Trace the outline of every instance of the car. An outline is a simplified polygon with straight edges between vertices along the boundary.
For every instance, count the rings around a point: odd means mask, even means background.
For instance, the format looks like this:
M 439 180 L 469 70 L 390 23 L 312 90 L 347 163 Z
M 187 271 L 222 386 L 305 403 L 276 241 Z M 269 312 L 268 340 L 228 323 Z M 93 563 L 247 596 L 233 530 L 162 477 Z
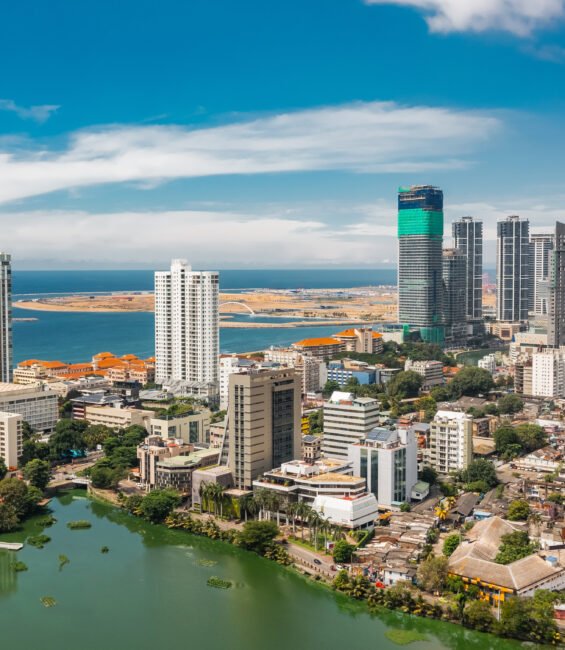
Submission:
M 320 565 L 323 563 L 318 559 L 316 557 L 313 561 L 315 564 Z

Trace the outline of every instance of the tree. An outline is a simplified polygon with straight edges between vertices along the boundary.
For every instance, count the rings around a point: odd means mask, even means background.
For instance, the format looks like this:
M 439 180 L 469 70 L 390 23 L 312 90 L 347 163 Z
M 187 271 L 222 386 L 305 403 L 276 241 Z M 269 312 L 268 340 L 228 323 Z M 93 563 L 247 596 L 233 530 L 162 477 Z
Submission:
M 340 390 L 340 386 L 338 382 L 334 380 L 328 380 L 324 386 L 323 389 L 323 396 L 326 398 L 332 397 L 331 396 L 334 391 L 338 391 Z
M 435 400 L 430 396 L 426 396 L 419 399 L 416 403 L 416 410 L 424 412 L 424 420 L 429 423 L 434 417 L 437 411 L 437 404 Z
M 43 460 L 48 460 L 50 453 L 49 444 L 40 442 L 34 439 L 23 440 L 22 453 L 18 460 L 19 467 L 25 466 L 30 461 L 36 458 Z
M 459 545 L 460 543 L 460 534 L 452 534 L 445 538 L 443 546 L 443 553 L 445 557 L 450 557 Z
M 514 428 L 510 425 L 503 425 L 496 430 L 494 434 L 495 448 L 498 454 L 505 455 L 516 445 L 521 449 L 520 440 Z
M 84 440 L 87 448 L 91 450 L 96 449 L 97 445 L 102 445 L 106 438 L 107 438 L 113 434 L 113 430 L 104 425 L 99 424 L 97 425 L 90 425 L 84 434 Z
M 533 424 L 522 424 L 517 426 L 515 430 L 520 444 L 525 451 L 530 452 L 539 449 L 547 444 L 547 435 L 541 426 Z
M 35 433 L 31 426 L 26 420 L 22 421 L 22 440 L 24 441 L 32 439 L 35 434 Z
M 429 484 L 430 486 L 435 484 L 437 480 L 438 473 L 435 469 L 429 466 L 425 466 L 422 470 L 419 478 L 423 481 Z
M 91 469 L 90 476 L 93 487 L 104 489 L 115 489 L 122 478 L 124 473 L 120 468 L 114 469 L 102 466 L 98 464 Z
M 23 472 L 26 479 L 32 485 L 42 491 L 47 487 L 51 477 L 51 468 L 48 461 L 38 459 L 34 459 L 25 465 Z
M 165 520 L 168 515 L 180 504 L 180 495 L 173 490 L 165 489 L 160 490 L 155 490 L 151 492 L 144 497 L 139 505 L 139 512 L 142 517 L 154 523 L 159 523 Z
M 467 627 L 484 632 L 488 632 L 492 631 L 496 624 L 496 620 L 492 613 L 491 605 L 487 602 L 482 600 L 476 600 L 467 604 L 464 610 L 463 617 L 463 624 Z
M 530 513 L 530 507 L 527 501 L 523 500 L 514 500 L 510 505 L 508 509 L 507 515 L 507 519 L 511 521 L 523 521 L 527 520 Z
M 399 399 L 403 399 L 416 397 L 418 395 L 423 382 L 423 379 L 421 375 L 413 371 L 401 371 L 394 376 L 387 384 L 387 393 L 389 397 L 395 397 Z
M 8 503 L 0 502 L 0 533 L 9 532 L 17 528 L 19 522 L 19 518 L 17 514 L 16 510 L 14 506 Z
M 409 512 L 411 511 L 411 507 L 410 503 L 406 502 L 402 502 L 400 505 L 400 511 L 403 512 Z
M 448 574 L 448 561 L 446 557 L 431 555 L 420 563 L 417 572 L 417 582 L 422 589 L 431 593 L 442 592 L 446 585 Z
M 350 392 L 354 392 L 354 394 L 360 385 L 360 383 L 357 377 L 352 376 L 348 379 L 347 383 L 344 386 L 344 390 Z
M 533 554 L 538 548 L 537 544 L 531 542 L 527 533 L 523 531 L 515 531 L 501 537 L 501 542 L 498 553 L 495 559 L 497 563 L 506 565 Z
M 451 394 L 448 388 L 444 386 L 437 386 L 432 388 L 429 395 L 433 398 L 436 403 L 449 401 L 451 397 Z
M 515 394 L 506 394 L 499 399 L 497 404 L 499 412 L 502 414 L 514 414 L 519 412 L 523 410 L 524 404 L 523 400 L 519 396 Z
M 487 395 L 494 387 L 494 382 L 490 373 L 484 369 L 473 366 L 469 366 L 460 370 L 449 384 L 448 387 L 453 398 L 457 398 L 463 396 L 475 396 L 480 394 Z
M 552 643 L 556 641 L 556 634 L 557 630 L 555 621 L 553 617 L 553 605 L 557 595 L 544 590 L 538 590 L 532 598 L 513 597 L 504 601 L 501 610 L 501 615 L 498 630 L 501 635 L 539 643 Z
M 244 548 L 255 552 L 262 555 L 268 547 L 278 535 L 279 531 L 278 527 L 275 522 L 266 520 L 262 521 L 249 521 L 244 524 L 243 529 L 239 535 L 239 544 Z
M 494 487 L 499 483 L 496 474 L 496 470 L 493 463 L 485 459 L 478 459 L 471 462 L 466 469 L 461 472 L 461 480 L 466 483 L 483 482 L 489 487 Z
M 80 420 L 60 420 L 57 424 L 54 432 L 49 439 L 49 444 L 51 456 L 54 459 L 68 458 L 72 456 L 74 452 L 82 454 L 86 449 L 84 434 L 88 426 L 87 422 Z
M 350 562 L 355 547 L 344 540 L 340 540 L 335 543 L 332 554 L 333 558 L 335 562 L 341 564 Z
M 318 409 L 308 415 L 310 431 L 311 434 L 319 434 L 323 432 L 323 409 Z
M 7 473 L 7 468 L 5 462 L 3 458 L 0 458 L 0 481 L 5 478 L 5 477 Z

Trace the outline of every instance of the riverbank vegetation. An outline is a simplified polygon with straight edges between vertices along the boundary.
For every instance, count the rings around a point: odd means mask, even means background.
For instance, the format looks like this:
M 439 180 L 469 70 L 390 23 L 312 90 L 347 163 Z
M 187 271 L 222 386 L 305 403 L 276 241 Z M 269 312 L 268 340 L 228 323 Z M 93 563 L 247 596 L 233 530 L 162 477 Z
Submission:
M 43 498 L 42 492 L 36 487 L 32 485 L 27 485 L 25 482 L 15 478 L 4 478 L 0 483 L 0 533 L 15 531 L 25 519 L 37 512 L 39 508 L 39 504 Z
M 208 586 L 221 589 L 228 589 L 232 587 L 232 582 L 227 580 L 222 579 L 215 576 L 211 576 L 213 577 L 208 578 L 207 583 Z

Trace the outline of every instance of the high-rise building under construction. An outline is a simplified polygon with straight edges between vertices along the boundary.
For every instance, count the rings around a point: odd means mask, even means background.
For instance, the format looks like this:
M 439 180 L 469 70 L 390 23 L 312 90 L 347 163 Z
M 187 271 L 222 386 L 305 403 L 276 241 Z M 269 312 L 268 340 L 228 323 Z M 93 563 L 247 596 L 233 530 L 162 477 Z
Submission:
M 432 186 L 413 186 L 408 188 L 400 188 L 398 196 L 398 237 L 399 241 L 398 272 L 398 316 L 401 323 L 419 327 L 422 339 L 427 342 L 442 344 L 444 340 L 443 314 L 442 257 L 443 227 L 443 194 L 440 189 Z

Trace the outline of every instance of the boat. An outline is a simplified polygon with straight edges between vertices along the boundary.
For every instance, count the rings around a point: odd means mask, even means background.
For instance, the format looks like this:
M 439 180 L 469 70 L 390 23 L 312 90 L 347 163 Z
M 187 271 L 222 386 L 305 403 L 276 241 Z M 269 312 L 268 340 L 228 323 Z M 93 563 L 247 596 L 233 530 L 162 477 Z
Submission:
M 0 550 L 12 550 L 17 551 L 22 549 L 24 545 L 22 544 L 24 543 L 17 543 L 1 542 L 0 540 Z

